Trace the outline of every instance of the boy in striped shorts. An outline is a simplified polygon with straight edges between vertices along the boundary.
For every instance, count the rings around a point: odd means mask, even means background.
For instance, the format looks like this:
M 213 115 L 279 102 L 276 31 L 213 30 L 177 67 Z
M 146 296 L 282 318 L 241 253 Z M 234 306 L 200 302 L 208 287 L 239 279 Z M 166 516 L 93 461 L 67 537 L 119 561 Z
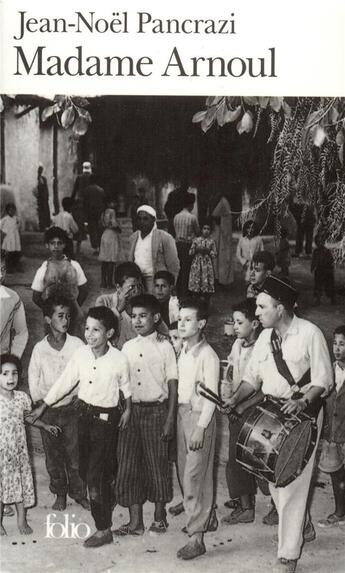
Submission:
M 147 500 L 155 504 L 154 520 L 149 529 L 157 533 L 165 533 L 168 526 L 165 506 L 172 498 L 172 469 L 168 454 L 168 442 L 172 439 L 174 432 L 175 413 L 177 401 L 177 367 L 174 349 L 170 342 L 156 333 L 156 326 L 160 319 L 158 300 L 154 296 L 147 294 L 134 297 L 131 301 L 133 326 L 139 336 L 123 344 L 122 352 L 127 356 L 130 366 L 130 382 L 132 394 L 132 414 L 127 430 L 121 434 L 118 447 L 118 473 L 116 489 L 116 499 L 119 504 L 129 508 L 129 522 L 113 532 L 119 536 L 144 534 L 143 505 Z

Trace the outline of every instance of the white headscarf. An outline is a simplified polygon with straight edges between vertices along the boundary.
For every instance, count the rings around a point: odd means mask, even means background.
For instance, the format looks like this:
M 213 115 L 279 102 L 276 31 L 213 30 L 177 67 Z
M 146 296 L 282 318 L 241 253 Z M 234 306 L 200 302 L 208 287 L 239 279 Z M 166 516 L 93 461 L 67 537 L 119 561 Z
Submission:
M 137 208 L 137 212 L 138 214 L 141 210 L 142 211 L 147 213 L 156 219 L 157 217 L 156 212 L 154 208 L 148 205 L 142 205 Z

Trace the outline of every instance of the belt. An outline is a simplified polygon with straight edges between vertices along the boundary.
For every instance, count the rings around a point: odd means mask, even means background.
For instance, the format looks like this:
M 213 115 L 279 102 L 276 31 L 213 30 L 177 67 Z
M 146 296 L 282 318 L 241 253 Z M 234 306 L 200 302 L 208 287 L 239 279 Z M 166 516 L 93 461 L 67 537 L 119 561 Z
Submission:
M 77 410 L 78 410 L 83 414 L 87 415 L 91 415 L 95 417 L 100 417 L 101 414 L 110 414 L 114 412 L 118 409 L 118 406 L 112 407 L 107 407 L 95 406 L 91 404 L 87 403 L 80 399 L 78 399 Z
M 133 405 L 141 407 L 153 407 L 157 406 L 164 405 L 167 403 L 167 400 L 163 400 L 165 401 L 161 401 L 143 402 L 133 402 Z

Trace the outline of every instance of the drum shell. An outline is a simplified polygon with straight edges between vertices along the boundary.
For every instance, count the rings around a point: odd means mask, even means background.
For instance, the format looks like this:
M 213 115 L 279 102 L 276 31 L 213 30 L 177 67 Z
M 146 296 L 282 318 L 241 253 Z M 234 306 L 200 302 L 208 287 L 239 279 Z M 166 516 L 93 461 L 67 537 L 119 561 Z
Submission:
M 245 421 L 239 435 L 236 450 L 237 461 L 253 474 L 270 482 L 279 487 L 284 487 L 298 477 L 309 460 L 315 447 L 317 435 L 317 427 L 314 419 L 302 412 L 298 414 L 284 414 L 281 410 L 284 401 L 267 396 L 254 410 Z

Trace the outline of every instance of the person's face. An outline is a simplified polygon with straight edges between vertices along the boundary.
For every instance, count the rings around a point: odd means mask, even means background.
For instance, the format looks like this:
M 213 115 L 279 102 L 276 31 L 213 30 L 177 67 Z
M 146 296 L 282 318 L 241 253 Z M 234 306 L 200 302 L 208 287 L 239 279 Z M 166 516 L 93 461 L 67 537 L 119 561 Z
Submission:
M 345 362 L 345 338 L 343 334 L 336 334 L 334 335 L 333 344 L 333 353 L 336 360 L 339 361 Z
M 154 293 L 157 299 L 161 302 L 168 300 L 171 295 L 171 287 L 168 282 L 164 279 L 160 278 L 154 281 Z
M 243 313 L 239 311 L 235 311 L 233 314 L 234 326 L 234 330 L 237 338 L 242 339 L 249 339 L 253 333 L 255 329 L 255 323 L 246 317 Z
M 281 305 L 276 303 L 276 301 L 269 295 L 265 293 L 259 293 L 256 302 L 257 307 L 255 313 L 263 327 L 264 328 L 272 328 L 276 326 L 279 321 L 281 317 Z
M 108 341 L 114 334 L 114 330 L 112 329 L 108 330 L 103 323 L 99 320 L 91 317 L 87 317 L 85 328 L 85 338 L 88 345 L 93 350 L 97 350 L 105 347 Z
M 208 238 L 210 236 L 211 230 L 210 226 L 208 225 L 204 225 L 202 229 L 202 233 L 203 237 Z
M 252 238 L 253 236 L 254 229 L 254 225 L 253 223 L 248 226 L 247 235 L 248 238 Z
M 60 239 L 56 237 L 51 239 L 47 246 L 50 252 L 53 259 L 59 259 L 63 257 L 65 246 L 65 242 Z
M 71 315 L 69 306 L 65 306 L 59 305 L 55 307 L 55 308 L 53 313 L 51 317 L 47 317 L 47 321 L 50 326 L 51 330 L 62 334 L 67 333 L 70 323 Z
M 142 290 L 142 286 L 140 281 L 138 278 L 130 277 L 129 277 L 125 279 L 125 280 L 120 288 L 120 289 L 124 294 L 126 296 L 127 300 L 129 300 L 135 296 L 141 294 Z
M 185 308 L 181 308 L 179 312 L 178 325 L 178 330 L 179 336 L 183 339 L 188 339 L 193 337 L 200 333 L 204 327 L 206 323 L 205 319 L 199 320 L 198 318 L 196 309 Z
M 7 209 L 7 214 L 8 212 L 9 216 L 13 217 L 15 215 L 16 211 L 15 207 L 12 206 Z
M 0 376 L 0 388 L 2 391 L 9 392 L 13 391 L 17 387 L 19 374 L 16 365 L 11 363 L 4 363 L 2 366 Z
M 143 211 L 139 211 L 137 214 L 137 224 L 140 231 L 144 234 L 149 234 L 151 231 L 153 227 L 156 219 L 149 214 Z
M 142 336 L 146 336 L 154 332 L 156 323 L 159 319 L 159 314 L 155 314 L 147 308 L 143 307 L 133 307 L 132 310 L 132 324 L 135 330 L 138 334 Z
M 4 260 L 3 259 L 0 263 L 0 285 L 2 285 L 6 276 L 6 264 Z
M 183 341 L 181 337 L 180 337 L 177 329 L 173 329 L 175 330 L 169 330 L 169 336 L 171 343 L 173 346 L 176 354 L 178 355 L 180 352 L 182 347 Z
M 251 284 L 256 285 L 261 285 L 269 274 L 267 270 L 265 269 L 264 264 L 265 263 L 259 262 L 257 263 L 253 263 L 251 267 L 250 276 L 250 280 Z

